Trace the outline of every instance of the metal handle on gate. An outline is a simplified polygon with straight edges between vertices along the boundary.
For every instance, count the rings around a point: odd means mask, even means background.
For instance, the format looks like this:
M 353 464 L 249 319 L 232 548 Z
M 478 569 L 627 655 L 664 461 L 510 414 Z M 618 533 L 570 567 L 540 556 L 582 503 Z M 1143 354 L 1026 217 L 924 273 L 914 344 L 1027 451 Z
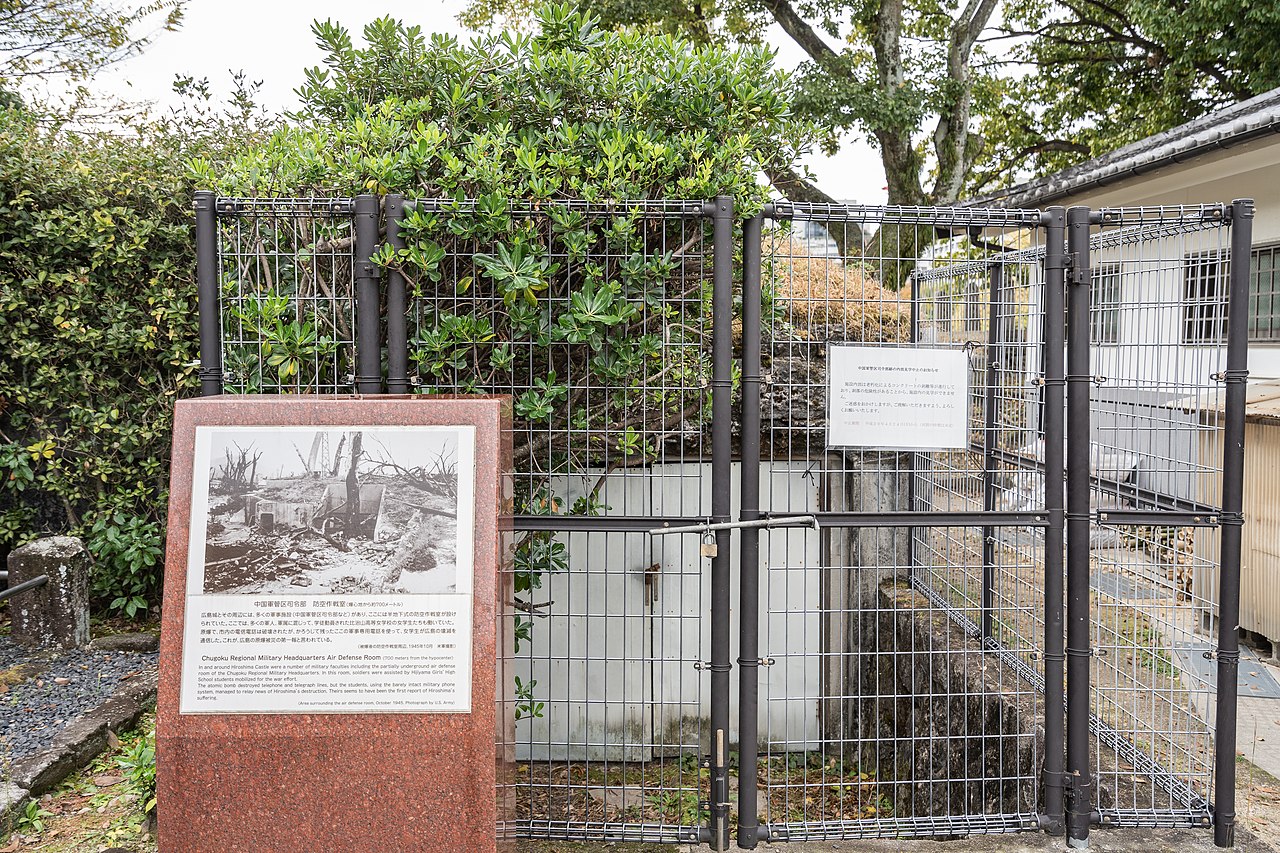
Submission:
M 675 527 L 666 527 L 654 528 L 647 531 L 652 535 L 695 533 L 705 534 L 717 531 L 750 528 L 799 527 L 808 527 L 814 530 L 819 530 L 818 518 L 812 514 L 740 521 L 698 524 Z

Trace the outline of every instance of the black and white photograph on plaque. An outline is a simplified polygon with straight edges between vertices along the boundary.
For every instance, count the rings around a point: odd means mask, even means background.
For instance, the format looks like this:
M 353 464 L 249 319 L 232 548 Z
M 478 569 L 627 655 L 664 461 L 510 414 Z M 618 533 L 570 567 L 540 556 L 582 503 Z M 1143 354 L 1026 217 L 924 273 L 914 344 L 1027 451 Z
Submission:
M 460 592 L 458 533 L 460 463 L 458 430 L 445 428 L 214 427 L 208 439 L 204 506 L 193 505 L 192 531 L 204 529 L 202 593 L 207 594 L 288 595 L 446 593 Z

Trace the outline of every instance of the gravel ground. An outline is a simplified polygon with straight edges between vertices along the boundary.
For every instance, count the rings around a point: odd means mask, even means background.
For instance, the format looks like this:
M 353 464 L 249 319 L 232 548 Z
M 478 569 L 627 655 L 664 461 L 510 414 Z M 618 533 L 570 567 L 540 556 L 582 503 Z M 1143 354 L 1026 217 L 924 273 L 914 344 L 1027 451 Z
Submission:
M 0 762 L 6 763 L 34 753 L 48 746 L 58 732 L 77 716 L 95 707 L 115 692 L 122 682 L 155 665 L 158 658 L 156 653 L 75 650 L 55 653 L 34 653 L 17 646 L 7 637 L 0 637 Z

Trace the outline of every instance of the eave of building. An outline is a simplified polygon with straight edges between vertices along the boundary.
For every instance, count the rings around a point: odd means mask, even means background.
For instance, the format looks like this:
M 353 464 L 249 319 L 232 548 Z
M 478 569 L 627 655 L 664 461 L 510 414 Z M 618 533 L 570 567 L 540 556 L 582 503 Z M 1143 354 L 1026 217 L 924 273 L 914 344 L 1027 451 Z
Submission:
M 1037 207 L 1116 184 L 1217 152 L 1256 142 L 1260 144 L 1280 143 L 1280 88 L 1207 115 L 1054 174 L 970 200 L 967 205 L 992 205 L 1017 208 Z

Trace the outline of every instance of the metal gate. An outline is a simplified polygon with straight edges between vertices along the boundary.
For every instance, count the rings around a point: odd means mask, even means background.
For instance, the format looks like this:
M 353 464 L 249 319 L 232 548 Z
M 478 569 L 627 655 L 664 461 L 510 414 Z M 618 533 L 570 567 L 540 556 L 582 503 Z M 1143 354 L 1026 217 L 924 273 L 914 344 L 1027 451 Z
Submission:
M 1248 266 L 1251 205 L 1039 211 L 777 204 L 741 220 L 729 200 L 619 203 L 331 199 L 228 199 L 196 194 L 203 392 L 509 393 L 516 411 L 515 699 L 517 772 L 504 789 L 516 812 L 505 832 L 528 837 L 709 843 L 717 849 L 769 840 L 965 835 L 1040 829 L 1082 840 L 1092 825 L 1214 825 L 1218 844 L 1231 843 L 1246 322 Z M 942 350 L 963 361 L 968 410 L 960 443 L 941 451 L 891 440 L 834 446 L 827 436 L 833 355 Z

